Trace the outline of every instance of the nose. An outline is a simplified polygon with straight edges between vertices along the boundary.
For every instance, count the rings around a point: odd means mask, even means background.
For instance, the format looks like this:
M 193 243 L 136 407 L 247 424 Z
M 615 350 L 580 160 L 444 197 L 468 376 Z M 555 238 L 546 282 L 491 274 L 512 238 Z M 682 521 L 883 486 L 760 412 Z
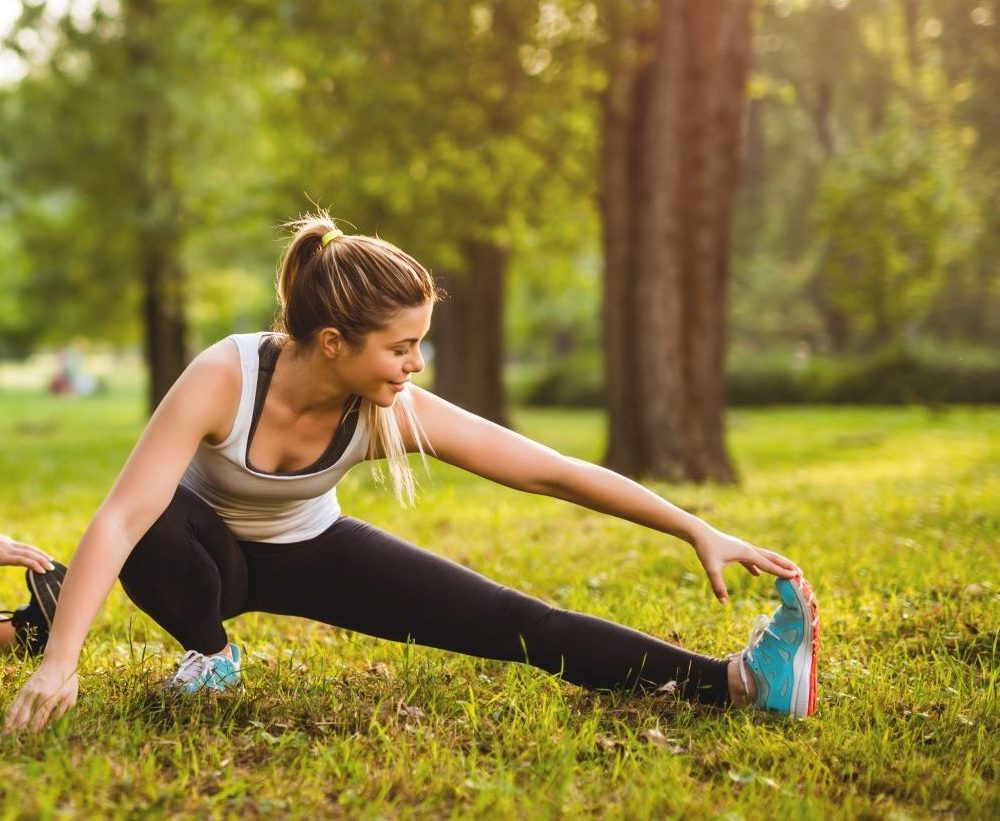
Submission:
M 409 373 L 419 373 L 423 371 L 425 366 L 425 362 L 419 347 L 418 346 L 414 348 L 414 355 L 412 356 L 407 364 L 407 369 Z

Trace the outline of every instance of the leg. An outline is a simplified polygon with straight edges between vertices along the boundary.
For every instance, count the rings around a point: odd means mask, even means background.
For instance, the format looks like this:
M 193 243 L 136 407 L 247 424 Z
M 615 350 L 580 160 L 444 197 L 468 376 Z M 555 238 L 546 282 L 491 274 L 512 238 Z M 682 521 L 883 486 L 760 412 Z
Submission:
M 307 617 L 379 637 L 431 646 L 482 657 L 530 663 L 586 688 L 651 690 L 673 680 L 686 698 L 717 704 L 728 704 L 727 662 L 694 654 L 640 632 L 592 616 L 561 610 L 494 582 L 462 566 L 421 549 L 354 518 L 343 517 L 318 538 L 293 545 L 241 543 L 247 559 L 251 589 L 248 609 Z
M 221 621 L 243 612 L 247 594 L 247 568 L 238 543 L 215 511 L 192 492 L 180 486 L 169 506 L 138 543 L 123 567 L 119 580 L 129 597 L 187 649 L 210 655 L 227 646 L 227 637 Z

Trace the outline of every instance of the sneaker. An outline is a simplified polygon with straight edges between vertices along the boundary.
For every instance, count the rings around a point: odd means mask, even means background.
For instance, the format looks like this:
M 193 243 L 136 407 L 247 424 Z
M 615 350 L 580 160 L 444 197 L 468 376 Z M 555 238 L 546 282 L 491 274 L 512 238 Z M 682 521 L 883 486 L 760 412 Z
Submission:
M 229 642 L 228 647 L 232 655 L 232 659 L 224 655 L 206 656 L 194 650 L 185 653 L 174 676 L 164 685 L 164 689 L 189 694 L 205 690 L 222 691 L 234 688 L 240 684 L 241 670 L 241 653 L 237 645 Z
M 55 614 L 56 605 L 67 568 L 59 562 L 53 562 L 54 569 L 43 574 L 28 568 L 25 575 L 30 597 L 29 603 L 13 611 L 2 611 L 8 616 L 0 621 L 8 621 L 13 624 L 18 647 L 29 655 L 38 656 L 44 651 Z
M 811 586 L 799 575 L 791 579 L 778 579 L 775 584 L 782 603 L 770 619 L 762 615 L 755 626 L 747 649 L 743 651 L 740 673 L 747 688 L 746 671 L 752 676 L 756 689 L 755 707 L 760 710 L 771 711 L 802 718 L 814 714 L 816 703 L 816 664 L 819 641 L 819 613 L 816 599 Z

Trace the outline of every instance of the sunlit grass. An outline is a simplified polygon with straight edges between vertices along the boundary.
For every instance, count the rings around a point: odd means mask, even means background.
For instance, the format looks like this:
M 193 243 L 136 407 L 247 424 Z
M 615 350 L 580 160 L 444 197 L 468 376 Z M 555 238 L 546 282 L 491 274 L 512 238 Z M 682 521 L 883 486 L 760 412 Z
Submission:
M 527 668 L 383 642 L 304 621 L 251 614 L 231 622 L 231 636 L 247 649 L 244 691 L 229 698 L 164 701 L 155 685 L 175 664 L 179 648 L 116 590 L 98 618 L 84 654 L 81 703 L 70 717 L 40 736 L 0 739 L 0 817 L 38 817 L 66 811 L 83 815 L 235 815 L 532 816 L 813 818 L 998 817 L 997 647 L 1000 628 L 1000 410 L 958 409 L 930 414 L 922 409 L 778 409 L 731 414 L 731 447 L 745 479 L 738 489 L 656 485 L 665 496 L 745 538 L 787 553 L 802 564 L 818 592 L 823 614 L 820 707 L 814 720 L 795 722 L 713 711 L 663 699 L 594 695 Z M 730 569 L 731 606 L 717 606 L 690 548 L 668 537 L 549 499 L 525 496 L 434 462 L 417 510 L 401 511 L 361 465 L 342 483 L 344 510 L 550 601 L 624 622 L 708 653 L 727 653 L 742 646 L 755 613 L 774 607 L 770 584 Z M 123 392 L 81 401 L 7 392 L 0 401 L 0 528 L 67 558 L 141 428 L 141 397 Z M 521 430 L 569 454 L 599 459 L 605 433 L 598 413 L 524 410 L 515 416 Z M 8 657 L 0 665 L 4 707 L 30 669 Z M 0 605 L 17 605 L 24 596 L 20 572 L 6 569 L 0 577 Z

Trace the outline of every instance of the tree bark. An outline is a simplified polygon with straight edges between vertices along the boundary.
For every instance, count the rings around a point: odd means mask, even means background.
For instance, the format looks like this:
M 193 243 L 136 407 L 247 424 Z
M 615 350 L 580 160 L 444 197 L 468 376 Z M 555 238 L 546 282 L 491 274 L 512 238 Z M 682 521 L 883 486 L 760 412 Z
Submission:
M 450 296 L 435 308 L 434 335 L 434 390 L 438 395 L 472 412 L 505 426 L 509 426 L 502 376 L 504 342 L 504 311 L 506 275 L 510 257 L 508 249 L 483 241 L 466 241 L 462 246 L 466 264 L 464 273 L 444 273 L 442 285 Z
M 639 54 L 639 59 L 615 61 L 604 100 L 605 337 L 610 407 L 608 466 L 623 473 L 673 480 L 733 482 L 736 476 L 724 442 L 726 325 L 732 220 L 736 194 L 746 81 L 749 68 L 752 0 L 659 0 L 659 17 L 651 31 L 649 57 L 642 59 L 642 32 L 624 35 L 633 41 L 618 54 Z
M 178 198 L 172 176 L 167 105 L 161 96 L 161 75 L 166 73 L 159 50 L 164 36 L 158 21 L 159 8 L 155 0 L 135 0 L 124 7 L 127 36 L 126 55 L 132 95 L 128 126 L 132 149 L 130 160 L 134 169 L 134 220 L 136 263 L 142 287 L 142 313 L 144 332 L 144 356 L 148 371 L 147 402 L 151 414 L 186 366 L 187 360 L 184 273 L 179 259 Z
M 140 262 L 143 288 L 144 354 L 149 374 L 147 397 L 149 412 L 153 411 L 182 372 L 187 363 L 185 296 L 183 292 L 183 278 L 172 253 L 174 243 L 161 241 L 146 235 L 140 249 Z

